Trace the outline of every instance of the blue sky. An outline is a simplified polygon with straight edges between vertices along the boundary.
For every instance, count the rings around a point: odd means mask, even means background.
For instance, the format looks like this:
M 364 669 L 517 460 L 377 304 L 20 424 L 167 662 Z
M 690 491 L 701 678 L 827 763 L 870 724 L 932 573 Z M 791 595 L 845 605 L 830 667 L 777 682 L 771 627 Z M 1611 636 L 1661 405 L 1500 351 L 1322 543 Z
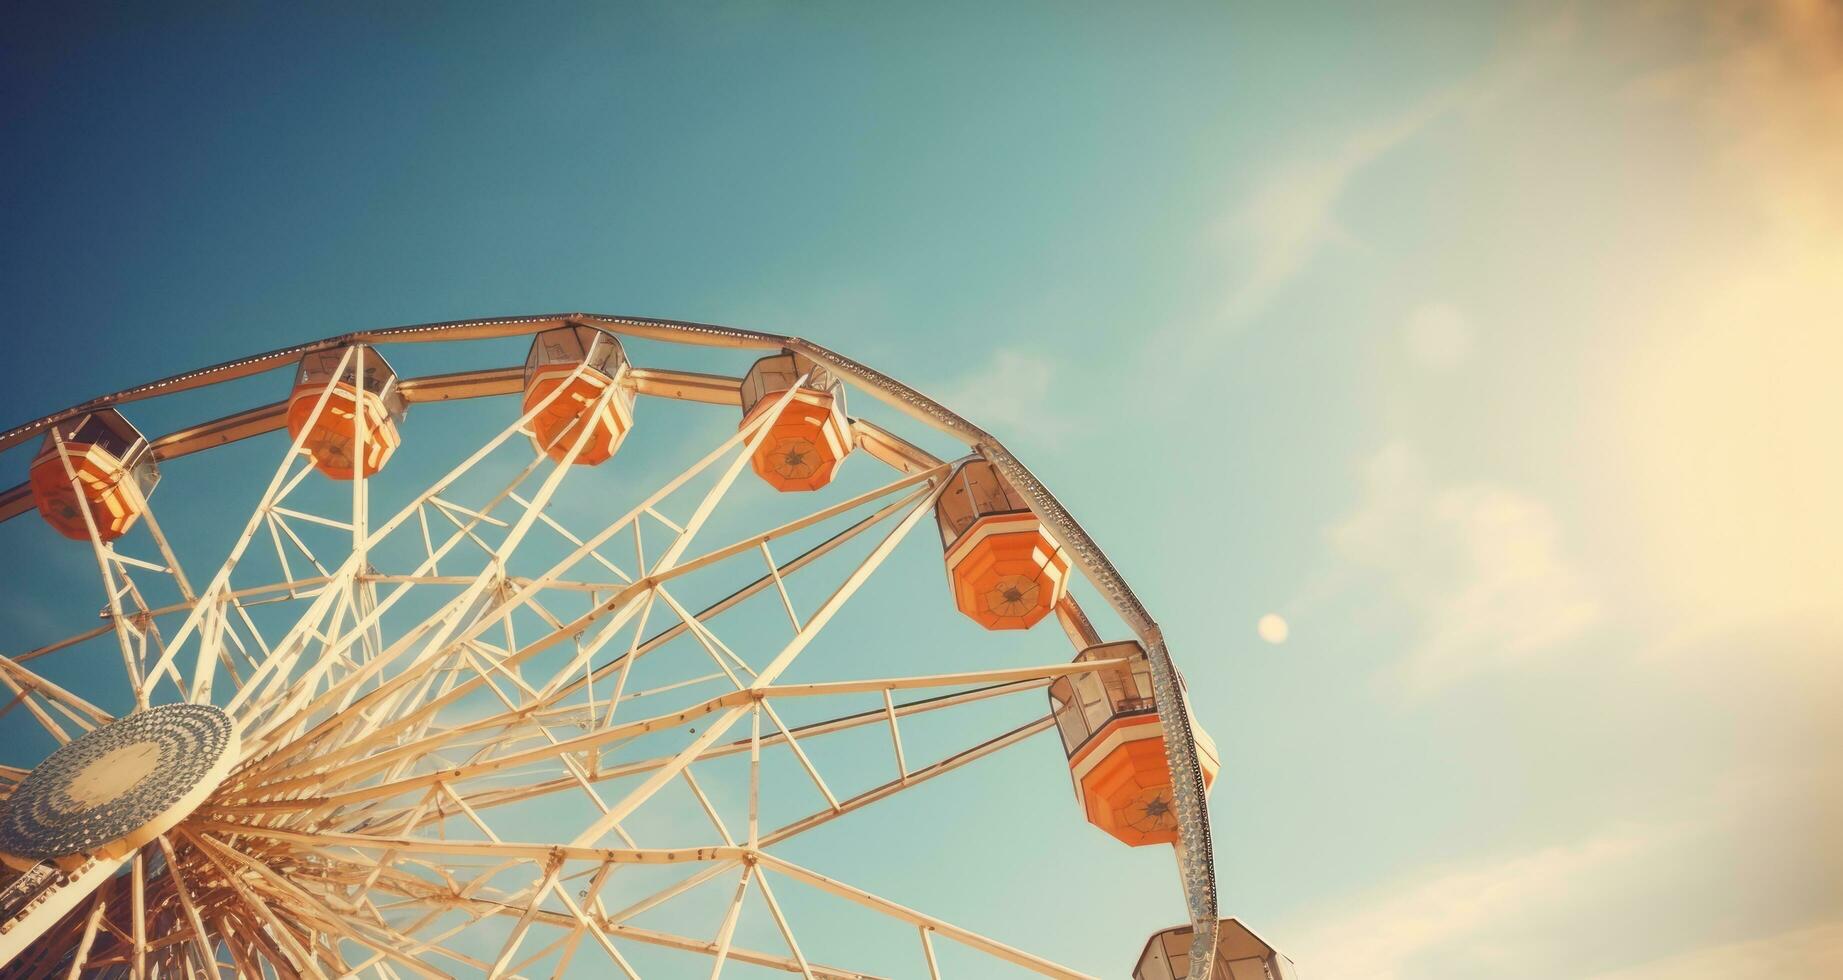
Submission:
M 0 256 L 14 368 L 0 411 L 10 421 L 213 360 L 368 326 L 567 309 L 658 315 L 799 334 L 894 373 L 999 434 L 1065 499 L 1161 620 L 1225 764 L 1212 804 L 1224 909 L 1270 931 L 1312 977 L 1817 975 L 1843 968 L 1843 793 L 1836 783 L 1843 406 L 1833 368 L 1843 350 L 1843 12 L 1819 0 L 1742 3 L 1600 4 L 959 5 L 387 6 L 350 15 L 215 7 L 9 19 L 0 44 Z M 1078 940 L 1098 970 L 1131 957 L 1147 922 Z M 1263 643 L 1254 623 L 1271 612 L 1291 623 L 1286 643 Z M 1129 890 L 1152 895 L 1156 861 L 1137 861 Z M 15 548 L 52 548 L 49 535 L 7 528 Z

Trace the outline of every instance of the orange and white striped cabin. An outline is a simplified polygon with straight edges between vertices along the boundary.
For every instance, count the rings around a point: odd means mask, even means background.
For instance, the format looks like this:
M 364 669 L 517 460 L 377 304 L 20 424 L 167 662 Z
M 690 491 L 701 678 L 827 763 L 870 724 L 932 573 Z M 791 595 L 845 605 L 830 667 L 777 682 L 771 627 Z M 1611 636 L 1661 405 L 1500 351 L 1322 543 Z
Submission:
M 559 462 L 565 461 L 587 422 L 591 430 L 573 462 L 578 465 L 595 466 L 613 457 L 633 424 L 634 391 L 626 382 L 630 364 L 617 337 L 588 326 L 567 326 L 537 333 L 526 358 L 523 409 L 527 413 L 559 389 L 563 389 L 531 421 L 533 443 L 539 452 Z
M 56 423 L 30 466 L 28 479 L 35 505 L 43 518 L 62 535 L 79 541 L 91 537 L 84 513 L 85 508 L 101 542 L 113 541 L 125 534 L 140 516 L 160 474 L 147 439 L 115 409 L 106 409 Z M 64 443 L 60 454 L 58 440 Z
M 1166 756 L 1162 722 L 1154 701 L 1149 662 L 1142 646 L 1134 640 L 1091 646 L 1078 655 L 1075 662 L 1129 658 L 1131 665 L 1060 677 L 1049 688 L 1050 704 L 1068 757 L 1075 795 L 1089 822 L 1132 847 L 1177 841 L 1177 819 L 1173 798 L 1173 780 Z M 1205 786 L 1211 785 L 1220 766 L 1215 745 L 1192 716 L 1190 721 Z
M 955 470 L 935 506 L 950 582 L 958 609 L 984 627 L 991 630 L 1027 629 L 1046 617 L 1066 593 L 1070 567 L 1068 557 L 1021 497 L 986 460 L 974 460 Z
M 339 366 L 347 351 L 346 347 L 309 353 L 302 358 L 288 403 L 287 428 L 291 439 L 305 437 L 302 443 L 318 470 L 332 479 L 351 480 L 360 470 L 366 478 L 380 471 L 401 442 L 398 426 L 406 414 L 406 403 L 399 389 L 395 372 L 381 355 L 367 346 L 353 351 L 342 372 Z M 323 392 L 329 391 L 323 409 L 314 413 Z
M 769 424 L 770 429 L 751 458 L 752 469 L 766 482 L 782 492 L 818 490 L 830 483 L 840 463 L 854 446 L 846 412 L 844 386 L 828 370 L 803 356 L 788 352 L 757 360 L 742 379 L 740 390 L 744 427 L 772 408 L 803 376 L 805 380 Z

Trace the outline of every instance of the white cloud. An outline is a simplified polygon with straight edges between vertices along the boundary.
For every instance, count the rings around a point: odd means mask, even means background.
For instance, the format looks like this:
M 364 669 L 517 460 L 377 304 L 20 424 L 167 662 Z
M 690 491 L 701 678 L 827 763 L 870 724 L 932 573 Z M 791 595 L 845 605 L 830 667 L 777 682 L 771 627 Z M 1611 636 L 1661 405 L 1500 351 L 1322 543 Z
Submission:
M 1537 655 L 1577 636 L 1599 619 L 1599 609 L 1584 577 L 1563 554 L 1559 522 L 1545 504 L 1512 489 L 1488 482 L 1443 486 L 1430 482 L 1419 459 L 1407 445 L 1393 444 L 1378 452 L 1366 465 L 1364 497 L 1354 511 L 1326 531 L 1332 550 L 1348 564 L 1382 573 L 1395 595 L 1421 619 L 1421 636 L 1399 669 L 1401 679 L 1411 691 L 1425 693 L 1477 671 Z
M 1342 138 L 1295 154 L 1256 183 L 1226 223 L 1229 236 L 1255 260 L 1229 293 L 1223 312 L 1232 324 L 1257 316 L 1325 245 L 1352 240 L 1337 218 L 1337 207 L 1352 183 L 1367 169 L 1453 111 L 1473 117 L 1538 78 L 1560 58 L 1576 30 L 1572 12 L 1564 10 L 1532 28 L 1471 79 L 1428 95 L 1391 116 L 1350 129 Z
M 1843 976 L 1843 920 L 1787 930 L 1774 935 L 1696 949 L 1626 969 L 1595 975 L 1591 980 L 1735 980 L 1739 978 L 1810 978 Z
M 1410 314 L 1404 327 L 1404 342 L 1411 357 L 1420 366 L 1436 372 L 1451 371 L 1464 363 L 1471 355 L 1474 333 L 1470 320 L 1459 310 L 1450 304 L 1434 303 L 1420 306 Z
M 1257 183 L 1228 223 L 1230 236 L 1256 259 L 1230 293 L 1223 311 L 1230 320 L 1238 322 L 1259 314 L 1282 288 L 1293 280 L 1323 245 L 1349 239 L 1336 218 L 1336 207 L 1352 182 L 1364 170 L 1414 136 L 1456 103 L 1454 92 L 1443 92 L 1421 101 L 1393 117 L 1354 130 L 1332 147 L 1315 147 L 1310 154 L 1289 160 Z
M 944 405 L 1002 440 L 1026 433 L 1045 441 L 1053 441 L 1068 430 L 1068 424 L 1054 408 L 1053 389 L 1058 371 L 1055 361 L 1039 354 L 1008 348 L 996 350 L 987 362 L 943 388 L 937 398 Z
M 1326 980 L 1399 980 L 1444 977 L 1540 978 L 1593 976 L 1595 980 L 1698 980 L 1739 978 L 1843 976 L 1843 931 L 1833 887 L 1843 853 L 1825 829 L 1833 826 L 1841 804 L 1828 759 L 1814 764 L 1754 766 L 1693 791 L 1653 796 L 1625 819 L 1604 821 L 1576 838 L 1521 844 L 1436 867 L 1412 870 L 1362 891 L 1315 906 L 1303 921 L 1278 924 L 1275 934 L 1306 976 Z M 1793 915 L 1769 924 L 1763 915 Z
M 1673 598 L 1672 623 L 1706 630 L 1797 617 L 1843 620 L 1836 597 L 1843 588 L 1843 455 L 1836 451 L 1843 398 L 1834 367 L 1843 357 L 1838 311 L 1843 304 L 1843 109 L 1843 6 L 1811 0 L 1779 0 L 1769 3 L 1721 2 L 1693 10 L 1708 44 L 1692 58 L 1631 83 L 1656 112 L 1684 118 L 1703 136 L 1701 156 L 1715 165 L 1705 198 L 1727 202 L 1672 262 L 1694 271 L 1654 289 L 1637 291 L 1608 320 L 1629 326 L 1616 403 L 1606 409 L 1623 445 L 1631 447 L 1616 477 L 1633 497 L 1641 576 L 1650 590 Z
M 1632 338 L 1631 362 L 1614 364 L 1623 413 L 1577 413 L 1624 429 L 1631 460 L 1606 462 L 1621 491 L 1631 493 L 1643 538 L 1596 543 L 1599 574 L 1591 581 L 1577 568 L 1554 511 L 1510 486 L 1433 478 L 1408 446 L 1391 447 L 1370 460 L 1364 500 L 1328 534 L 1345 567 L 1383 574 L 1423 627 L 1403 673 L 1423 688 L 1562 646 L 1600 620 L 1599 585 L 1620 583 L 1647 606 L 1670 599 L 1663 622 L 1691 624 L 1634 662 L 1615 648 L 1593 682 L 1624 670 L 1635 703 L 1706 733 L 1713 751 L 1691 751 L 1651 722 L 1635 724 L 1632 738 L 1655 741 L 1658 760 L 1689 755 L 1732 799 L 1664 799 L 1673 778 L 1637 764 L 1626 774 L 1633 795 L 1624 803 L 1581 794 L 1580 805 L 1635 806 L 1689 815 L 1695 825 L 1638 825 L 1555 848 L 1508 844 L 1506 854 L 1407 876 L 1335 901 L 1285 940 L 1307 976 L 1322 978 L 1593 976 L 1600 980 L 1843 976 L 1843 921 L 1838 920 L 1835 745 L 1835 634 L 1799 617 L 1835 622 L 1843 549 L 1843 459 L 1834 450 L 1841 388 L 1835 384 L 1843 238 L 1843 8 L 1823 0 L 1777 0 L 1771 3 L 1647 4 L 1650 38 L 1682 33 L 1682 17 L 1710 18 L 1694 63 L 1642 81 L 1632 92 L 1710 131 L 1705 159 L 1728 170 L 1704 195 L 1727 223 L 1710 223 L 1670 262 L 1675 278 L 1594 302 L 1605 334 Z M 1755 784 L 1760 770 L 1783 767 L 1791 754 L 1809 771 L 1774 775 L 1778 790 Z M 1634 606 L 1616 609 L 1631 637 L 1655 614 L 1634 618 Z M 1556 779 L 1543 788 L 1568 794 L 1571 784 Z
M 1609 832 L 1577 843 L 1475 862 L 1396 882 L 1330 913 L 1296 934 L 1295 959 L 1309 976 L 1338 980 L 1386 980 L 1423 975 L 1415 963 L 1430 955 L 1470 959 L 1478 963 L 1509 954 L 1531 938 L 1520 934 L 1527 922 L 1548 912 L 1571 905 L 1600 886 L 1629 877 L 1637 864 L 1680 835 L 1670 828 L 1639 828 L 1624 832 Z M 1548 954 L 1553 959 L 1565 959 L 1565 951 L 1553 947 Z M 1501 969 L 1487 972 L 1526 974 L 1538 971 Z

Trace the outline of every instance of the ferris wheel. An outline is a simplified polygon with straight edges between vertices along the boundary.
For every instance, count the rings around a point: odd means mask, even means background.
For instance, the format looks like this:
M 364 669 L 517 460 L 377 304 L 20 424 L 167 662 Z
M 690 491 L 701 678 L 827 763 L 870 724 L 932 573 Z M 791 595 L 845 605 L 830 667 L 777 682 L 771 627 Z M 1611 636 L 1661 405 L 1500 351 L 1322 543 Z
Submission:
M 1176 852 L 1153 863 L 1176 928 L 1156 934 L 1138 963 L 1139 976 L 1224 976 L 1205 797 L 1218 765 L 1155 622 L 1080 524 L 996 438 L 893 378 L 799 338 L 657 319 L 567 313 L 369 330 L 220 364 L 102 397 L 0 434 L 0 449 L 37 446 L 24 483 L 0 495 L 0 520 L 41 518 L 57 532 L 32 539 L 87 576 L 86 615 L 0 657 L 0 911 L 0 974 L 7 977 L 684 976 L 1089 976 L 980 925 L 993 911 L 966 887 L 916 902 L 891 864 L 932 808 L 1003 801 L 1006 864 L 942 870 L 961 881 L 1002 880 L 1081 855 L 1031 852 L 1031 824 L 1080 825 L 1081 848 Z M 1025 800 L 979 776 L 1020 745 L 1049 743 L 1067 791 Z M 208 394 L 216 413 L 149 439 L 130 416 Z M 827 865 L 826 830 L 884 815 L 873 849 Z M 430 351 L 491 366 L 410 377 L 393 369 Z M 1044 895 L 1042 913 L 1107 902 L 1107 895 Z M 1136 941 L 1091 970 L 1132 970 Z M 1290 966 L 1272 956 L 1256 964 L 1278 980 Z

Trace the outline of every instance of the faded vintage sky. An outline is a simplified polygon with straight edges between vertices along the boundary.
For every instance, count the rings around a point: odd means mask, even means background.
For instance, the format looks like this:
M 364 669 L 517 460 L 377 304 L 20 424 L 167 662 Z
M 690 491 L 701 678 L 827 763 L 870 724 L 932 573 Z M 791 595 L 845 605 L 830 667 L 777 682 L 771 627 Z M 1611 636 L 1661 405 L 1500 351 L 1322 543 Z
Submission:
M 378 6 L 347 17 L 203 6 L 182 12 L 0 14 L 0 265 L 14 372 L 0 399 L 6 423 L 194 364 L 364 326 L 564 309 L 651 314 L 802 334 L 904 377 L 1007 438 L 1108 548 L 1162 622 L 1226 764 L 1212 801 L 1224 909 L 1270 932 L 1313 979 L 1843 976 L 1843 382 L 1843 6 L 1827 0 L 1614 3 L 842 5 Z M 1065 936 L 1095 970 L 1122 970 L 1146 930 L 1137 919 L 1117 935 Z M 1028 905 L 1033 868 L 985 884 Z M 1170 890 L 1122 877 L 1126 899 Z

